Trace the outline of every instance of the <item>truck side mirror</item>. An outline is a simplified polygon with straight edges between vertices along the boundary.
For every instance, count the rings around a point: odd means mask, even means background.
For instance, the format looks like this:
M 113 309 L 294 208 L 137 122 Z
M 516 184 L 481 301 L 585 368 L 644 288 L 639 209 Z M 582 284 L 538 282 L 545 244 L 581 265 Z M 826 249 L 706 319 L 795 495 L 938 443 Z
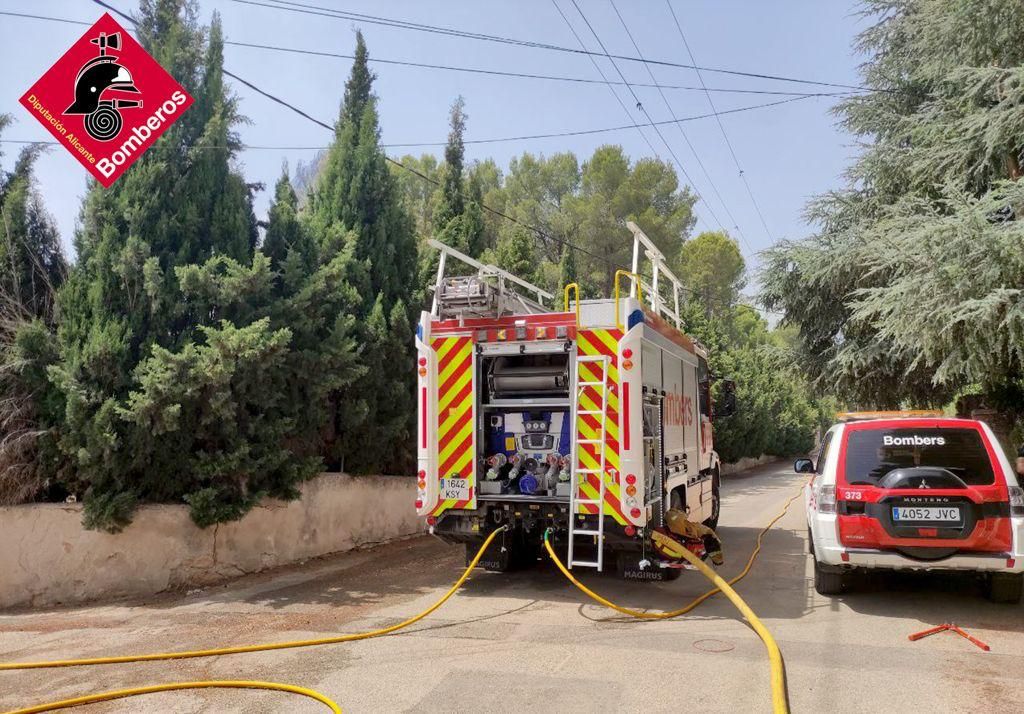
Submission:
M 801 458 L 794 461 L 794 471 L 797 473 L 814 473 L 814 466 L 811 459 Z
M 720 404 L 714 415 L 718 418 L 726 418 L 734 415 L 737 410 L 736 386 L 734 381 L 730 379 L 722 379 L 721 384 Z

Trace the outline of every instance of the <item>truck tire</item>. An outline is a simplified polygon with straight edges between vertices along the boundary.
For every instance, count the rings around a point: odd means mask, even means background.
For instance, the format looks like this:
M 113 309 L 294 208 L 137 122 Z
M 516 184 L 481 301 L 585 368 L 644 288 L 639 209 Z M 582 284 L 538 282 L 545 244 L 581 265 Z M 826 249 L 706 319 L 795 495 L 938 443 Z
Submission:
M 995 573 L 991 575 L 989 586 L 989 597 L 993 602 L 1011 604 L 1019 603 L 1024 593 L 1024 574 L 1018 573 Z
M 721 504 L 720 487 L 720 471 L 716 468 L 713 475 L 712 498 L 712 515 L 702 523 L 713 530 L 717 529 L 720 517 Z
M 839 595 L 846 589 L 847 581 L 846 573 L 822 569 L 823 568 L 815 558 L 814 563 L 814 577 L 815 589 L 818 594 L 828 596 Z

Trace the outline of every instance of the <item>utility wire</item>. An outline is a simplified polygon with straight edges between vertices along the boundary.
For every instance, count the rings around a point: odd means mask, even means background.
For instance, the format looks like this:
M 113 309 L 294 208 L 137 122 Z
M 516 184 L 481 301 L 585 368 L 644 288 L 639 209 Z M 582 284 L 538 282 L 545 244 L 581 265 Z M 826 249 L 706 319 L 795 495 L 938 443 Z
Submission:
M 576 0 L 570 0 L 577 12 L 583 20 L 617 73 L 626 85 L 636 104 L 637 109 L 653 124 L 653 120 L 636 93 L 625 77 L 618 65 L 608 52 L 603 42 L 579 6 Z M 654 130 L 692 187 L 698 200 L 702 201 L 707 209 L 724 233 L 725 229 L 710 203 L 703 197 L 697 188 L 696 183 L 689 174 L 671 146 L 666 139 L 658 126 L 653 126 Z
M 742 232 L 737 222 L 700 157 L 681 124 L 676 123 L 676 126 L 719 201 L 737 233 L 749 251 L 754 252 Z M 642 52 L 617 6 L 614 0 L 609 0 L 614 11 L 638 55 L 643 58 Z M 657 87 L 661 98 L 673 119 L 677 118 L 673 108 L 658 83 L 650 66 L 644 65 L 655 87 Z
M 545 43 L 461 30 L 454 28 L 418 23 L 390 18 L 283 0 L 272 0 L 275 4 L 250 0 L 230 0 L 236 3 L 310 15 L 329 17 L 443 35 L 582 55 L 607 56 L 603 53 Z M 861 91 L 875 91 L 868 87 L 785 76 L 710 67 L 702 67 L 663 60 L 645 59 L 631 56 L 611 55 L 613 59 L 687 69 L 699 69 L 703 71 L 744 77 Z
M 604 256 L 593 252 L 564 239 L 549 235 L 541 229 L 519 220 L 480 201 L 480 206 L 492 214 L 505 219 L 533 233 L 543 241 L 551 241 L 571 248 L 602 262 L 611 267 L 618 267 Z M 223 73 L 268 99 L 287 108 L 311 122 L 320 126 L 334 133 L 336 127 L 315 118 L 296 106 L 262 89 L 224 68 Z M 437 187 L 443 186 L 441 182 L 384 154 L 385 160 L 393 165 L 408 172 Z M 95 3 L 117 14 L 137 27 L 139 23 L 136 19 L 101 0 L 91 0 Z
M 571 137 L 623 131 L 641 127 L 655 126 L 647 123 L 640 123 L 592 129 L 576 130 L 538 134 L 463 140 L 468 145 L 493 144 L 542 139 Z M 245 144 L 240 148 L 259 150 L 317 150 L 330 148 L 326 146 L 268 145 L 253 145 Z M 768 108 L 782 104 L 808 99 L 810 97 L 794 97 L 785 100 L 736 108 L 722 113 L 736 113 L 763 108 Z M 433 142 L 409 142 L 380 144 L 385 148 L 406 148 L 447 146 L 447 141 L 435 141 Z M 659 121 L 656 125 L 666 125 L 689 122 L 714 117 L 713 113 L 704 114 Z M 41 141 L 0 139 L 4 143 L 37 144 L 60 144 L 55 141 Z M 205 147 L 213 149 L 223 149 L 227 147 Z
M 505 77 L 584 84 L 604 84 L 609 83 L 622 86 L 623 82 L 611 80 L 607 82 L 590 78 L 517 72 L 463 66 L 438 64 L 372 57 L 367 60 L 372 63 Z M 747 94 L 804 97 L 846 97 L 855 92 L 801 92 L 791 91 L 664 84 L 656 85 L 636 82 L 633 86 L 646 87 L 660 86 L 662 89 L 703 92 L 707 91 L 731 94 Z M 351 60 L 355 59 L 354 55 L 324 51 L 240 41 L 224 40 L 225 45 L 268 51 Z M 90 22 L 47 16 L 5 11 L 0 11 L 0 15 L 57 22 L 85 26 L 92 26 Z
M 735 151 L 719 115 L 710 92 L 705 92 L 708 101 L 732 158 L 741 179 L 763 227 L 771 243 L 775 243 L 774 238 L 766 222 L 763 214 L 751 188 L 745 173 L 741 166 Z M 681 39 L 689 57 L 696 67 L 696 61 L 693 53 L 690 48 L 670 0 L 666 0 L 669 9 Z M 704 81 L 700 69 L 696 69 L 698 79 L 703 87 Z
M 481 201 L 479 205 L 483 210 L 510 221 L 528 230 L 543 241 L 552 241 L 563 246 L 580 252 L 602 262 L 610 267 L 617 266 L 604 256 L 560 238 L 548 235 L 543 229 L 520 220 L 486 204 Z M 254 84 L 223 68 L 225 75 L 243 84 L 259 94 L 288 109 L 314 124 L 322 127 L 333 133 L 336 129 L 332 125 L 310 116 L 293 104 L 258 87 Z M 440 186 L 441 182 L 386 155 L 383 158 L 392 165 L 409 172 L 435 186 Z M 112 11 L 125 18 L 128 22 L 137 27 L 139 22 L 132 16 L 101 0 L 91 0 L 96 4 Z M 681 286 L 682 291 L 696 294 L 693 290 Z

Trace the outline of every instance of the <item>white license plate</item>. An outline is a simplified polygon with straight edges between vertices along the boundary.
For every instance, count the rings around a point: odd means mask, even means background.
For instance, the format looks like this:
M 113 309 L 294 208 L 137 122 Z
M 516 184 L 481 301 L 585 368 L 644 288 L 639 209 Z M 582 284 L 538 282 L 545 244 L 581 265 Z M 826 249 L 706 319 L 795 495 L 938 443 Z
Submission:
M 959 522 L 961 518 L 960 509 L 956 507 L 895 507 L 892 509 L 893 521 L 901 521 Z

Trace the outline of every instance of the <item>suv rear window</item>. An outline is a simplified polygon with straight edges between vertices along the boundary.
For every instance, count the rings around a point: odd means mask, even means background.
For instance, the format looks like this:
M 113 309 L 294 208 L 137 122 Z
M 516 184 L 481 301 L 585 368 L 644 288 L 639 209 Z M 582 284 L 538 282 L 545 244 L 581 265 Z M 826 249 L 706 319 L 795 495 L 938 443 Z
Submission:
M 979 432 L 968 428 L 892 428 L 853 430 L 848 433 L 845 460 L 845 480 L 848 485 L 874 485 L 893 469 L 920 466 L 938 467 L 948 469 L 968 485 L 989 485 L 994 483 L 993 468 Z

